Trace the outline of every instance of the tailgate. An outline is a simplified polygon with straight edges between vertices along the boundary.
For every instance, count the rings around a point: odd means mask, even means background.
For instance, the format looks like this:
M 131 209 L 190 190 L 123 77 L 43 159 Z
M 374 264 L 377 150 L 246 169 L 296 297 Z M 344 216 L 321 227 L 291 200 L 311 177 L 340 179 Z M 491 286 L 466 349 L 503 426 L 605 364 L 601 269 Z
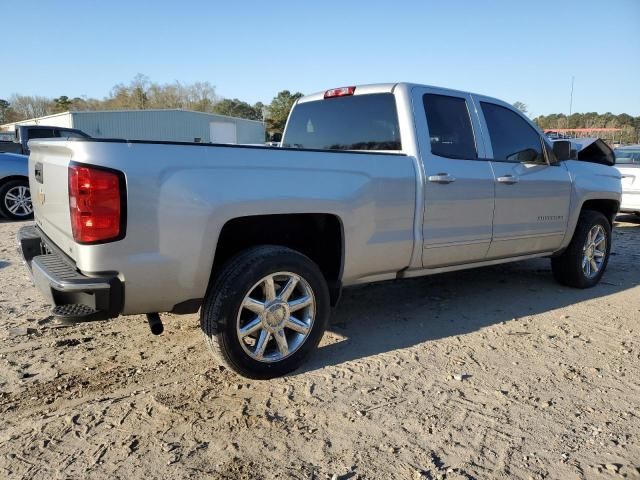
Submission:
M 75 245 L 72 234 L 68 194 L 68 167 L 73 153 L 67 146 L 67 140 L 49 140 L 33 141 L 29 143 L 30 148 L 29 167 L 29 179 L 34 209 L 35 222 L 46 235 L 66 254 L 75 259 Z

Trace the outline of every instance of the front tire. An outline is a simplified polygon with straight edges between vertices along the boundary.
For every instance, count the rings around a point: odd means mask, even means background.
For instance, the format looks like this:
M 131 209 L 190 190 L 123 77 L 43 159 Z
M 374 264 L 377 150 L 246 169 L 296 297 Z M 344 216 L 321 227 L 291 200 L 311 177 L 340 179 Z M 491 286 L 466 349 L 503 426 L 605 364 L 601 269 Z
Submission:
M 576 288 L 590 288 L 597 284 L 602 277 L 607 266 L 610 254 L 611 244 L 611 225 L 606 217 L 601 212 L 586 210 L 581 213 L 572 239 L 568 247 L 563 254 L 552 259 L 552 269 L 555 279 L 561 284 Z
M 281 376 L 297 368 L 311 351 L 316 348 L 327 326 L 330 310 L 329 294 L 326 282 L 318 266 L 306 256 L 289 248 L 274 246 L 257 246 L 241 252 L 225 264 L 210 285 L 201 312 L 201 327 L 211 351 L 219 361 L 241 375 L 249 378 L 264 379 Z
M 0 212 L 7 218 L 15 220 L 24 220 L 33 218 L 33 209 L 28 180 L 14 179 L 0 185 Z

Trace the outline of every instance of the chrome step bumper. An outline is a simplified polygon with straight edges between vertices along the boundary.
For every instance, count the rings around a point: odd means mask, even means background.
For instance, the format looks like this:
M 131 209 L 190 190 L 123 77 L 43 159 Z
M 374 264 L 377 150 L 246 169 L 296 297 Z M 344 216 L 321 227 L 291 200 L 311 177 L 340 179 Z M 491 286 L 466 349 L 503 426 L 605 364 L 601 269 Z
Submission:
M 72 260 L 65 255 L 36 226 L 25 226 L 20 229 L 17 236 L 19 251 L 36 287 L 54 307 L 52 313 L 66 322 L 76 322 L 92 320 L 101 320 L 117 317 L 122 309 L 124 297 L 124 286 L 115 273 L 102 274 L 98 276 L 88 276 L 78 271 Z

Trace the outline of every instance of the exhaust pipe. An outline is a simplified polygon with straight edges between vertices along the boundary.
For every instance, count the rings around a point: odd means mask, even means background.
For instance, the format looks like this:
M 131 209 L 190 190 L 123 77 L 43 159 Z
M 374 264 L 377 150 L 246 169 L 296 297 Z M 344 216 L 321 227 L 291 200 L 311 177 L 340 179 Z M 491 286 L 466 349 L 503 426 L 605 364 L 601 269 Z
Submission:
M 164 327 L 162 322 L 158 313 L 148 313 L 146 315 L 149 326 L 152 334 L 155 335 L 159 335 L 163 333 Z

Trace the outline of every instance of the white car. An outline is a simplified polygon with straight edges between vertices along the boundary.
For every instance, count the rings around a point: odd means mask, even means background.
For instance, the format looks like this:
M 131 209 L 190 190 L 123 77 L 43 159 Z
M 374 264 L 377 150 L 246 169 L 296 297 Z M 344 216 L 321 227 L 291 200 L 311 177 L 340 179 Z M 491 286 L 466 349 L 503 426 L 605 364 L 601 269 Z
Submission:
M 616 167 L 620 172 L 622 176 L 622 184 L 623 194 L 620 209 L 621 212 L 634 213 L 640 216 L 640 145 L 632 145 L 618 148 L 614 151 L 616 159 Z

